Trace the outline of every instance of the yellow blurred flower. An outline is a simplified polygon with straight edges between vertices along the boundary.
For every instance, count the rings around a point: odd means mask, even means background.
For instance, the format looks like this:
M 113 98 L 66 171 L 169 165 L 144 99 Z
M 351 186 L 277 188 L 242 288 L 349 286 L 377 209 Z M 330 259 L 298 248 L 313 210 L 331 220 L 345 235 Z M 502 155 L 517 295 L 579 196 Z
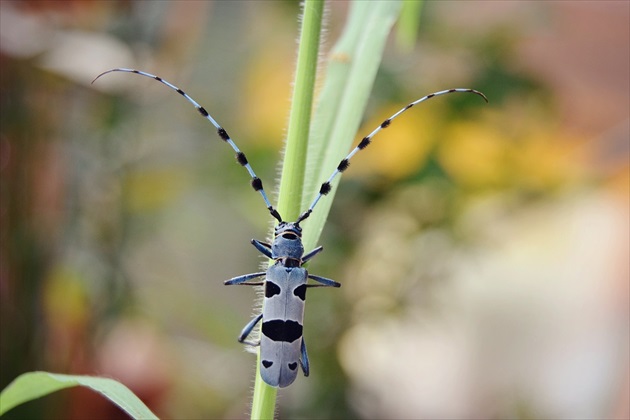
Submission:
M 503 182 L 506 176 L 506 164 L 505 160 L 507 148 L 506 140 L 491 126 L 475 122 L 467 121 L 454 124 L 445 131 L 441 140 L 438 155 L 438 159 L 447 173 L 460 185 L 471 187 L 489 186 L 493 185 L 497 186 Z
M 453 124 L 445 130 L 438 152 L 438 159 L 447 173 L 460 185 L 471 188 L 511 188 L 518 187 L 533 190 L 551 190 L 579 177 L 579 162 L 571 146 L 577 142 L 559 131 L 556 124 L 545 118 L 537 118 L 522 112 L 484 111 L 478 119 Z M 523 119 L 536 122 L 528 125 L 521 124 Z
M 183 190 L 190 182 L 190 175 L 182 168 L 174 168 L 172 167 L 147 170 L 137 170 L 128 174 L 126 179 L 127 203 L 130 211 L 136 213 L 140 213 L 157 209 L 177 199 Z
M 294 50 L 288 51 L 275 51 L 275 54 L 269 54 L 268 51 L 253 58 L 249 66 L 244 85 L 246 90 L 240 95 L 243 100 L 242 109 L 243 117 L 242 132 L 246 133 L 248 137 L 256 139 L 265 138 L 265 147 L 274 147 L 279 149 L 283 144 L 288 117 L 291 94 L 291 87 L 292 73 L 295 67 L 294 58 Z M 273 143 L 268 142 L 273 139 Z
M 430 107 L 419 112 L 410 111 L 396 120 L 387 128 L 375 135 L 373 144 L 363 151 L 361 155 L 351 162 L 352 170 L 347 172 L 350 176 L 357 175 L 374 174 L 391 181 L 404 178 L 415 172 L 423 166 L 432 147 L 435 128 L 430 122 L 436 119 L 436 114 Z M 356 146 L 361 139 L 381 124 L 385 118 L 389 117 L 402 108 L 406 104 L 399 104 L 385 107 L 374 114 L 360 129 L 352 147 Z
M 529 133 L 519 142 L 519 146 L 513 148 L 511 161 L 514 162 L 514 170 L 517 181 L 522 186 L 534 189 L 550 189 L 560 186 L 576 177 L 579 171 L 569 142 L 559 133 L 548 130 L 535 130 Z
M 42 297 L 43 300 L 42 305 L 46 320 L 51 326 L 64 329 L 80 329 L 85 323 L 89 314 L 88 307 L 88 297 L 85 288 L 85 282 L 76 271 L 65 265 L 57 265 L 51 271 L 45 282 Z

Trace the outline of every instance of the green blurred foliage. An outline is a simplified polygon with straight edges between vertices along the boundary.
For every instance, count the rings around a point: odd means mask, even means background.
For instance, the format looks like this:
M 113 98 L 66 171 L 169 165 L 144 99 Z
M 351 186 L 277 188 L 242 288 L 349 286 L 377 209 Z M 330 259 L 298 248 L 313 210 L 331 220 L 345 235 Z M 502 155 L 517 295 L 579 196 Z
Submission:
M 311 264 L 313 272 L 343 282 L 341 291 L 317 290 L 309 294 L 305 328 L 312 373 L 280 393 L 279 412 L 284 418 L 587 417 L 627 417 L 627 330 L 628 111 L 628 3 L 619 2 L 427 2 L 423 8 L 415 48 L 402 52 L 392 38 L 358 139 L 403 105 L 430 92 L 451 87 L 472 87 L 488 94 L 489 106 L 469 95 L 452 95 L 429 102 L 401 117 L 354 160 L 343 180 L 321 241 L 327 250 Z M 262 259 L 247 241 L 266 236 L 270 221 L 259 197 L 248 188 L 248 177 L 210 127 L 186 102 L 153 81 L 119 73 L 89 85 L 97 73 L 113 67 L 135 67 L 161 75 L 196 98 L 233 136 L 271 192 L 274 188 L 290 98 L 299 6 L 297 2 L 1 2 L 0 273 L 1 313 L 0 388 L 27 370 L 114 376 L 141 397 L 158 416 L 185 418 L 246 417 L 255 360 L 234 339 L 254 311 L 255 292 L 222 286 L 222 280 L 256 270 Z M 85 418 L 97 413 L 117 416 L 100 397 L 68 390 L 9 412 L 6 418 Z M 338 36 L 348 4 L 331 1 L 325 52 Z

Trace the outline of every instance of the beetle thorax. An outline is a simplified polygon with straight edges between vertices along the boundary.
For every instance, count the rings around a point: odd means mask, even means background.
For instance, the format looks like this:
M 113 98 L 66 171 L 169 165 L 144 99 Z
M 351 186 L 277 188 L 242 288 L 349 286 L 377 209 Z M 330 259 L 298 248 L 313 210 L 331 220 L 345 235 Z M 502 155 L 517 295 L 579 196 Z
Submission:
M 291 222 L 281 222 L 275 229 L 275 237 L 272 246 L 272 254 L 274 259 L 288 259 L 301 261 L 304 251 L 301 238 L 302 231 L 298 224 Z

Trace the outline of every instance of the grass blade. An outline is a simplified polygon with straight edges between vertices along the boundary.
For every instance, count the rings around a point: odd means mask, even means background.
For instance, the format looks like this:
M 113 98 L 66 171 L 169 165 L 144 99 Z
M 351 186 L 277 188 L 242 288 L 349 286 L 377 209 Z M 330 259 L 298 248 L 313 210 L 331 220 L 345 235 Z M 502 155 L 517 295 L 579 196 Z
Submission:
M 22 374 L 9 384 L 0 394 L 0 416 L 16 406 L 66 388 L 77 386 L 83 386 L 98 392 L 118 406 L 133 418 L 138 419 L 157 419 L 157 417 L 134 393 L 121 383 L 109 378 L 75 375 L 57 374 L 39 371 Z
M 363 2 L 352 2 L 347 24 L 341 37 L 331 52 L 324 83 L 311 129 L 310 138 L 303 189 L 302 208 L 306 209 L 314 198 L 321 184 L 332 172 L 339 162 L 349 151 L 361 121 L 382 57 L 388 35 L 399 14 L 401 5 L 400 1 L 377 1 Z M 321 200 L 310 218 L 304 221 L 304 245 L 307 250 L 313 248 L 320 235 L 329 212 L 339 179 L 338 177 L 333 184 L 333 188 L 326 198 Z

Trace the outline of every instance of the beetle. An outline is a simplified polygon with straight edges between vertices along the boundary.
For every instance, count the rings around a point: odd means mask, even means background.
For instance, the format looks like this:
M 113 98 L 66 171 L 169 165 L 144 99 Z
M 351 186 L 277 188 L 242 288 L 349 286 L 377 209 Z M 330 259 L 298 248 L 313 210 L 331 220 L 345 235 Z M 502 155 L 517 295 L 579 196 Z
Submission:
M 305 255 L 301 239 L 302 230 L 298 222 L 280 222 L 274 231 L 274 242 L 270 244 L 253 239 L 252 243 L 259 251 L 274 262 L 266 271 L 239 276 L 225 282 L 226 285 L 242 284 L 247 285 L 264 286 L 264 300 L 262 312 L 246 325 L 238 338 L 239 342 L 255 346 L 260 344 L 260 373 L 263 380 L 271 386 L 286 387 L 294 381 L 297 375 L 297 368 L 299 363 L 305 376 L 309 375 L 309 362 L 303 332 L 304 307 L 307 287 L 341 287 L 340 283 L 326 278 L 310 274 L 302 265 L 324 249 L 320 246 Z M 254 328 L 262 320 L 260 342 L 245 341 Z M 249 282 L 249 280 L 262 276 L 266 279 L 261 282 Z M 308 279 L 314 280 L 317 284 L 307 284 Z
M 307 289 L 313 287 L 341 287 L 340 283 L 330 279 L 311 274 L 302 266 L 324 249 L 320 246 L 305 254 L 302 239 L 302 229 L 299 224 L 309 217 L 320 199 L 331 191 L 332 181 L 349 167 L 349 161 L 357 153 L 371 144 L 373 137 L 380 131 L 388 127 L 393 120 L 414 106 L 434 97 L 456 92 L 471 93 L 481 96 L 487 103 L 486 95 L 476 90 L 465 88 L 448 89 L 429 94 L 407 105 L 385 120 L 369 134 L 362 139 L 339 164 L 326 181 L 322 183 L 317 195 L 308 208 L 293 222 L 284 221 L 280 214 L 271 204 L 263 187 L 262 181 L 256 175 L 243 152 L 239 149 L 223 127 L 199 104 L 181 89 L 160 77 L 143 71 L 125 68 L 115 68 L 102 73 L 95 78 L 92 83 L 104 75 L 113 72 L 131 73 L 154 79 L 180 94 L 197 109 L 200 115 L 212 123 L 216 129 L 219 137 L 231 146 L 235 153 L 237 162 L 249 172 L 253 189 L 260 193 L 270 214 L 278 223 L 274 229 L 274 237 L 271 244 L 254 239 L 251 242 L 255 248 L 273 262 L 265 271 L 238 276 L 224 282 L 225 285 L 239 285 L 264 286 L 264 298 L 262 312 L 249 322 L 240 333 L 238 341 L 245 344 L 260 347 L 260 374 L 265 383 L 274 387 L 287 387 L 297 378 L 298 364 L 306 377 L 310 375 L 309 361 L 303 334 L 304 309 Z M 250 341 L 248 338 L 258 323 L 261 323 L 259 341 Z M 261 281 L 251 281 L 263 277 Z M 316 283 L 308 283 L 309 278 Z

